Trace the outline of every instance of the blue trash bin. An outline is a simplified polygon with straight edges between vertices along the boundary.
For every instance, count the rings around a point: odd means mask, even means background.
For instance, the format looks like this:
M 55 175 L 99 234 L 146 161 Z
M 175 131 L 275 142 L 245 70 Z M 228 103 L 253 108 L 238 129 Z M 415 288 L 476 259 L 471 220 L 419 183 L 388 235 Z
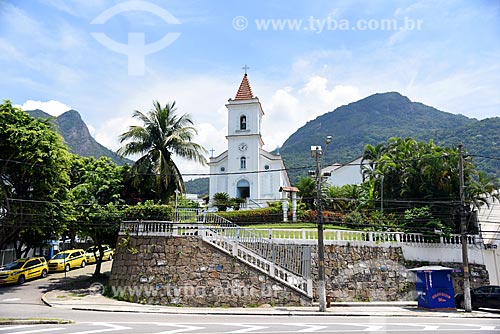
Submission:
M 416 272 L 416 287 L 418 304 L 418 308 L 438 310 L 455 310 L 454 291 L 452 277 L 453 270 L 454 269 L 440 266 L 426 266 L 410 269 L 410 271 Z

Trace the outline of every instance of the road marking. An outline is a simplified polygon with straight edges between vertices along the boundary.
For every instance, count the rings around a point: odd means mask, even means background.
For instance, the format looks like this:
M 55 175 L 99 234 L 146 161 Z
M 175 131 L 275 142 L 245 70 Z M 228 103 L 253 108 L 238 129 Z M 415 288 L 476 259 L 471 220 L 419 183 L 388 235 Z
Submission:
M 374 331 L 378 331 L 385 327 L 383 326 L 369 325 L 365 325 L 369 327 L 366 328 L 362 330 L 365 331 L 370 332 Z
M 78 332 L 70 333 L 73 334 L 83 334 L 98 333 L 114 331 L 129 329 L 132 329 L 129 327 L 127 327 L 115 324 L 110 323 L 96 322 L 91 322 L 93 323 L 88 323 L 96 326 L 100 326 L 109 327 L 106 329 L 100 329 Z
M 0 331 L 4 331 L 14 329 L 26 328 L 31 327 L 35 327 L 35 325 L 15 325 L 17 326 L 12 326 L 6 327 L 0 326 Z
M 232 326 L 247 327 L 241 329 L 232 331 L 230 332 L 225 332 L 228 333 L 248 333 L 250 332 L 268 328 L 267 326 L 245 325 L 247 324 L 234 324 L 230 323 L 232 324 L 224 324 L 222 325 L 228 326 Z
M 301 333 L 308 332 L 315 332 L 328 327 L 329 326 L 322 326 L 306 324 L 282 324 L 285 325 L 290 325 L 295 326 L 308 327 L 301 330 L 296 331 L 299 332 L 303 332 Z
M 200 329 L 204 329 L 205 327 L 192 326 L 188 325 L 169 324 L 165 323 L 155 323 L 159 326 L 164 326 L 181 327 L 181 328 L 168 331 L 158 332 L 154 333 L 157 334 L 171 334 L 184 332 L 197 330 Z
M 495 330 L 497 326 L 484 325 L 478 324 L 468 324 L 444 323 L 440 323 L 440 325 L 454 326 L 473 327 L 480 327 L 478 328 L 472 328 L 469 330 L 476 330 L 487 331 L 485 330 L 491 331 Z M 465 329 L 461 329 L 459 330 L 463 330 Z M 470 329 L 466 329 L 464 330 L 468 330 Z
M 52 328 L 36 329 L 24 331 L 18 332 L 6 333 L 9 334 L 29 334 L 34 333 L 49 332 L 59 330 L 63 330 L 66 328 L 62 327 L 58 327 L 60 328 Z
M 477 330 L 483 330 L 487 331 L 485 330 L 491 331 L 495 330 L 496 326 L 482 326 Z
M 374 331 L 378 331 L 385 327 L 390 325 L 390 323 L 385 324 L 385 323 L 382 325 L 377 325 L 370 323 L 363 324 L 363 323 L 358 324 L 350 323 L 338 323 L 338 325 L 352 326 L 359 327 L 366 327 L 363 329 L 358 330 L 361 331 L 369 331 L 367 332 Z
M 20 298 L 8 298 L 10 299 L 5 299 L 1 301 L 3 302 L 9 302 L 18 301 L 22 299 Z
M 440 326 L 438 325 L 430 325 L 422 323 L 423 324 L 419 324 L 401 323 L 390 323 L 391 324 L 391 325 L 400 326 L 406 326 L 419 327 L 423 327 L 419 330 L 426 331 L 436 331 L 438 330 Z M 384 324 L 384 325 L 388 325 L 389 323 L 385 323 Z M 412 328 L 411 330 L 413 330 Z

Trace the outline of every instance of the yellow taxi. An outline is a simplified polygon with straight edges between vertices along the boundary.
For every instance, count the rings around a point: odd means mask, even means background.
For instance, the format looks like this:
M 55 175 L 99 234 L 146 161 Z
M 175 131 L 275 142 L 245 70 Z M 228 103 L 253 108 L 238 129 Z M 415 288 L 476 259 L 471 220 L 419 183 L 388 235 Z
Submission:
M 0 284 L 16 283 L 23 284 L 26 280 L 39 277 L 46 278 L 49 270 L 46 259 L 43 257 L 31 257 L 29 258 L 22 258 L 8 264 L 0 269 Z
M 87 264 L 91 264 L 97 262 L 98 257 L 99 258 L 100 254 L 98 246 L 90 246 L 85 252 L 86 260 Z M 110 246 L 108 245 L 102 245 L 104 253 L 103 252 L 103 257 L 102 261 L 112 260 L 114 255 L 114 249 L 110 248 Z
M 49 271 L 68 271 L 72 268 L 82 267 L 83 268 L 86 264 L 86 260 L 85 253 L 83 249 L 74 249 L 72 250 L 68 250 L 62 251 L 57 254 L 50 259 L 48 263 Z

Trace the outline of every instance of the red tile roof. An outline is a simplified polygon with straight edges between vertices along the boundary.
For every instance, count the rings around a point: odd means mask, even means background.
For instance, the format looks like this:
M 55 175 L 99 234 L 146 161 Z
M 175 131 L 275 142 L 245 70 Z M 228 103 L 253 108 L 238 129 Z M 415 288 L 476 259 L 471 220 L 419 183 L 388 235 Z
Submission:
M 254 98 L 248 78 L 247 74 L 245 73 L 243 78 L 236 95 L 235 100 L 245 100 Z

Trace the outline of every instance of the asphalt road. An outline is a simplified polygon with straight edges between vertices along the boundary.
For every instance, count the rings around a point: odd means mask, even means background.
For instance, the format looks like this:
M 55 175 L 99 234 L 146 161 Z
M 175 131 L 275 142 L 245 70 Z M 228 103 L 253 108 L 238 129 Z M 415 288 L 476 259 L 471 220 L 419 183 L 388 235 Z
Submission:
M 76 334 L 109 332 L 122 333 L 205 333 L 254 333 L 258 334 L 299 333 L 404 333 L 410 332 L 445 333 L 500 333 L 500 326 L 497 319 L 494 323 L 491 319 L 453 319 L 431 318 L 411 318 L 355 317 L 351 318 L 323 317 L 278 317 L 232 316 L 228 317 L 218 316 L 206 316 L 166 315 L 156 316 L 141 314 L 93 314 L 94 321 L 79 321 L 74 324 L 48 325 L 14 325 L 0 326 L 0 333 L 39 333 L 43 332 L 56 333 L 71 333 Z
M 162 314 L 130 313 L 126 312 L 99 312 L 79 311 L 49 307 L 43 304 L 40 299 L 43 293 L 54 288 L 68 288 L 67 284 L 74 281 L 74 277 L 82 275 L 82 280 L 88 280 L 88 274 L 94 272 L 94 265 L 71 271 L 66 280 L 63 273 L 49 275 L 46 279 L 41 279 L 28 282 L 21 286 L 16 285 L 0 287 L 0 318 L 40 318 L 45 319 L 54 318 L 72 320 L 72 324 L 52 324 L 48 325 L 34 324 L 0 325 L 0 334 L 13 333 L 68 333 L 79 334 L 102 333 L 160 333 L 164 334 L 183 333 L 254 333 L 258 334 L 301 333 L 407 333 L 411 332 L 444 333 L 500 333 L 500 319 L 477 318 L 401 317 L 368 317 L 364 316 L 342 317 L 320 316 L 276 316 L 206 315 Z M 109 270 L 111 262 L 106 262 L 102 272 Z

